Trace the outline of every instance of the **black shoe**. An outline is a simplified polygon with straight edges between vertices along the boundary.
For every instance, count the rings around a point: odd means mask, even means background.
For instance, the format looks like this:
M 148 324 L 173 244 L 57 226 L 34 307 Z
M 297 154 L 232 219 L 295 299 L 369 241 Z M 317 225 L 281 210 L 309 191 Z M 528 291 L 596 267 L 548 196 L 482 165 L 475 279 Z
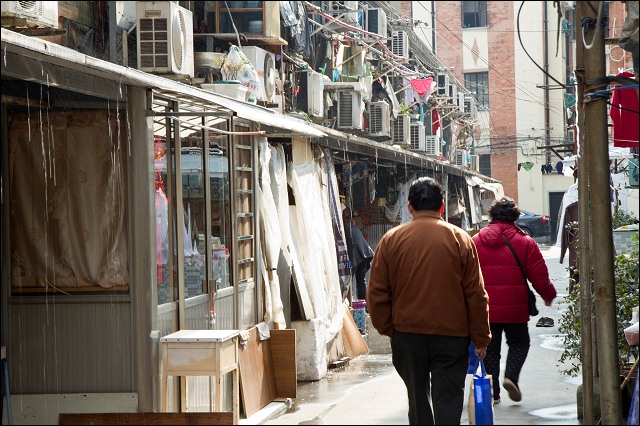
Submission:
M 553 327 L 554 325 L 554 321 L 552 318 L 546 317 L 544 318 L 543 327 Z
M 542 317 L 537 321 L 536 326 L 537 327 L 545 327 L 545 322 L 547 318 L 548 317 Z
M 503 381 L 503 386 L 508 393 L 511 400 L 517 402 L 521 401 L 522 397 L 520 390 L 516 382 L 507 377 L 505 377 Z

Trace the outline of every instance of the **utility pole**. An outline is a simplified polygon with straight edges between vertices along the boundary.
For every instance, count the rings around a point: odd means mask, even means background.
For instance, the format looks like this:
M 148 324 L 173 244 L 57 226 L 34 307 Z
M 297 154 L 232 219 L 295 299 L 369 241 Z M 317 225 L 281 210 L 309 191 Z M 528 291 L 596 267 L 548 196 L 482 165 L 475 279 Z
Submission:
M 581 124 L 584 120 L 584 44 L 579 36 L 576 45 L 576 67 L 575 72 L 577 83 L 577 121 L 579 148 L 578 173 L 578 208 L 579 226 L 578 245 L 580 304 L 581 347 L 582 375 L 582 400 L 583 404 L 582 423 L 588 425 L 595 424 L 594 405 L 594 363 L 592 345 L 593 345 L 591 289 L 592 281 L 590 251 L 590 230 L 588 152 L 585 148 L 585 139 L 583 128 Z M 576 2 L 575 9 L 576 14 L 575 23 L 579 22 L 583 15 L 584 2 Z
M 595 96 L 596 91 L 607 89 L 603 23 L 604 15 L 603 1 L 591 3 L 598 12 L 589 7 L 583 7 L 582 25 L 589 23 L 589 28 L 584 30 L 586 41 L 581 37 L 580 43 L 585 43 L 585 110 L 586 125 L 583 130 L 586 140 L 585 150 L 588 154 L 592 238 L 598 245 L 598 256 L 594 256 L 594 283 L 597 347 L 600 394 L 600 403 L 602 424 L 612 425 L 623 424 L 622 415 L 622 406 L 619 377 L 619 361 L 618 357 L 615 289 L 610 187 L 609 180 L 610 176 L 608 146 L 607 107 L 606 96 Z

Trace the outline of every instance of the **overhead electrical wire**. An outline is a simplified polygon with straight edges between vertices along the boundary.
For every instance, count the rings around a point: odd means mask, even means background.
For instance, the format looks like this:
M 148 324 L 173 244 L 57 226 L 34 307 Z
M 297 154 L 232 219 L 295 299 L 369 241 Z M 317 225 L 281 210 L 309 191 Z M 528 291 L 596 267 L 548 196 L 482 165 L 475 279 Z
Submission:
M 498 70 L 482 57 L 478 56 L 478 58 L 499 75 L 506 80 L 514 84 L 514 86 L 533 99 L 537 99 L 537 95 L 534 94 L 523 88 L 518 86 L 518 83 L 505 76 Z M 429 13 L 433 14 L 434 18 L 466 48 L 473 52 L 473 49 L 468 45 L 447 26 L 439 19 L 435 13 L 428 10 L 421 2 L 415 2 L 419 5 Z M 442 39 L 446 40 L 443 36 L 436 31 L 436 34 L 440 36 Z M 537 101 L 540 105 L 545 106 L 543 102 L 539 100 Z M 561 115 L 557 111 L 556 114 Z

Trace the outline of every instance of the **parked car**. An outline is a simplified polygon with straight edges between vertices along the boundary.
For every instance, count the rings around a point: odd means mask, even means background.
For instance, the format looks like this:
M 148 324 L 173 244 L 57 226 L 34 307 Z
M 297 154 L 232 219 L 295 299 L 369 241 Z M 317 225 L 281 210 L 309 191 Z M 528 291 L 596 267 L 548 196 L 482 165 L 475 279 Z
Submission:
M 547 237 L 551 235 L 550 217 L 536 214 L 526 211 L 521 211 L 520 218 L 514 223 L 530 236 L 535 238 L 538 237 Z

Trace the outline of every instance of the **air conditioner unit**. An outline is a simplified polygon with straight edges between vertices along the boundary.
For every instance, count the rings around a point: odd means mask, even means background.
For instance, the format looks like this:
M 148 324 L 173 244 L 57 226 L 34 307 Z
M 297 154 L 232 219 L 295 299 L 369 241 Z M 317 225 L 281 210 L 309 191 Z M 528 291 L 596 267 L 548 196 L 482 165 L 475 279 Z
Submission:
M 386 13 L 383 9 L 379 8 L 370 8 L 367 13 L 367 30 L 368 32 L 377 34 L 383 37 L 387 37 L 387 18 Z
M 392 41 L 391 50 L 393 54 L 401 57 L 407 60 L 409 57 L 409 50 L 408 33 L 404 31 L 392 31 Z
M 337 94 L 338 101 L 337 110 L 337 128 L 346 129 L 363 129 L 363 105 L 361 93 L 351 90 L 349 91 L 339 91 Z
M 464 113 L 464 106 L 465 94 L 462 92 L 458 92 L 458 98 L 456 102 L 457 105 L 460 112 Z
M 1 1 L 1 8 L 2 16 L 13 16 L 27 19 L 30 22 L 40 26 L 59 28 L 58 19 L 58 1 Z
M 458 101 L 457 90 L 457 86 L 454 84 L 449 84 L 448 89 L 448 91 L 447 95 L 449 99 L 447 99 L 447 103 L 449 104 L 456 105 Z
M 309 69 L 298 72 L 299 77 L 298 84 L 301 89 L 296 98 L 298 108 L 311 116 L 320 118 L 324 117 L 324 76 L 317 72 Z
M 152 2 L 137 2 L 137 47 L 138 69 L 145 72 L 182 75 L 192 77 L 194 76 L 193 34 L 193 21 L 192 12 L 172 2 L 160 1 Z
M 423 122 L 425 127 L 425 133 L 427 136 L 432 135 L 433 124 L 432 121 L 432 113 L 430 110 L 426 112 L 425 111 L 423 119 L 424 118 Z
M 470 168 L 478 172 L 480 171 L 480 156 L 478 155 L 471 155 L 470 157 L 471 159 Z
M 440 96 L 448 96 L 449 79 L 449 75 L 445 73 L 439 73 L 441 74 L 437 74 L 437 94 Z
M 259 47 L 253 46 L 242 47 L 242 50 L 256 70 L 258 74 L 261 85 L 257 100 L 272 103 L 275 95 L 275 84 L 277 75 L 277 71 L 275 67 L 275 54 L 267 51 Z
M 425 151 L 425 125 L 419 122 L 417 123 L 410 123 L 410 148 L 413 150 Z
M 322 7 L 324 11 L 338 20 L 344 23 L 358 26 L 358 1 L 322 1 Z
M 458 166 L 466 166 L 467 164 L 467 151 L 463 149 L 456 149 L 455 160 L 455 164 Z
M 471 118 L 476 118 L 477 116 L 477 106 L 475 98 L 470 96 L 466 96 L 464 99 L 464 112 L 470 115 Z
M 369 135 L 374 136 L 390 136 L 390 123 L 389 106 L 386 101 L 370 102 L 369 111 Z
M 438 136 L 432 135 L 425 137 L 425 149 L 423 150 L 426 155 L 440 156 L 442 152 L 442 145 L 441 140 Z
M 402 145 L 410 143 L 410 119 L 409 115 L 403 114 L 399 114 L 397 118 L 393 123 L 392 143 Z

